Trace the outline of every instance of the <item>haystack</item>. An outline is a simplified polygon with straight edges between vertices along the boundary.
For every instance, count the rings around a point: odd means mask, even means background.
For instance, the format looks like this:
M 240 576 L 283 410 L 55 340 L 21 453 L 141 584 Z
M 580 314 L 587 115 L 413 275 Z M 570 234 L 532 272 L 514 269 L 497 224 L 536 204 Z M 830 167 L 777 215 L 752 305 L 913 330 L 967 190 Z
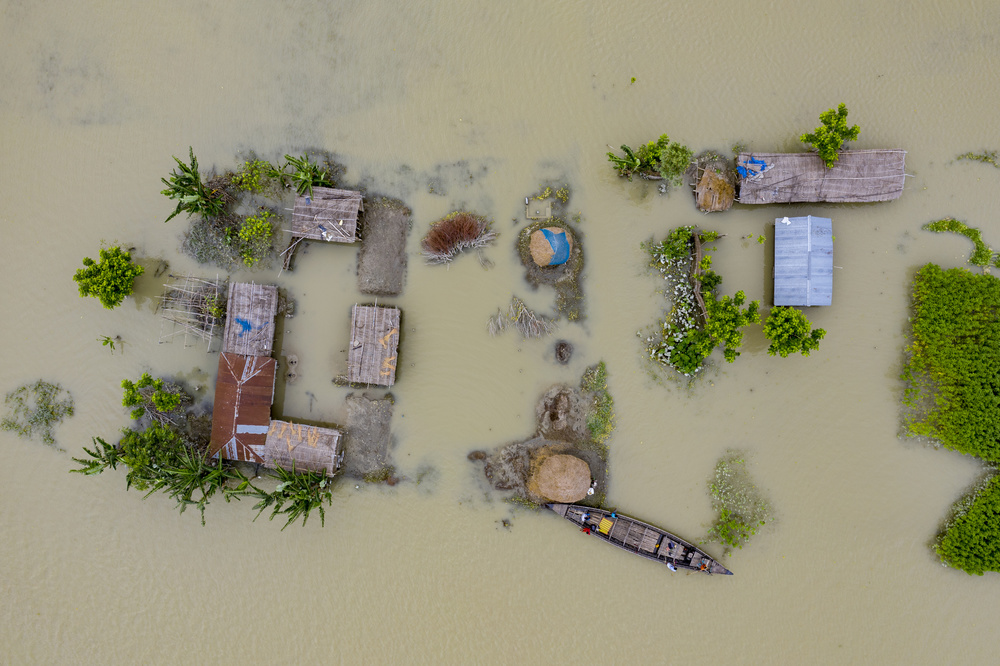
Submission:
M 591 485 L 591 469 L 585 461 L 572 455 L 559 454 L 547 456 L 541 456 L 532 463 L 532 471 L 528 483 L 528 488 L 531 493 L 555 502 L 576 502 L 586 497 Z
M 546 227 L 534 231 L 530 237 L 529 250 L 534 263 L 539 266 L 556 266 L 564 264 L 568 261 L 573 247 L 573 239 L 569 231 L 560 227 Z

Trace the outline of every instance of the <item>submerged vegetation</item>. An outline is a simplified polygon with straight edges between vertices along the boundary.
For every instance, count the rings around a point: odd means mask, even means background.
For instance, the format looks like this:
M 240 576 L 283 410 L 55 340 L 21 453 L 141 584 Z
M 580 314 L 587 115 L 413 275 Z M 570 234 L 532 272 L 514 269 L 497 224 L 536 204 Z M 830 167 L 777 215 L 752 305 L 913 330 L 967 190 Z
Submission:
M 826 332 L 823 328 L 811 329 L 811 324 L 807 317 L 798 309 L 788 306 L 776 306 L 771 309 L 763 325 L 764 336 L 769 340 L 770 344 L 767 351 L 769 355 L 779 355 L 784 358 L 790 354 L 799 353 L 805 356 L 809 356 L 810 352 L 817 349 Z
M 848 110 L 845 104 L 841 103 L 836 110 L 831 108 L 820 114 L 819 118 L 822 124 L 812 132 L 804 134 L 800 137 L 800 141 L 812 145 L 817 151 L 827 168 L 832 168 L 839 159 L 839 152 L 845 142 L 857 140 L 860 133 L 860 128 L 857 124 L 848 128 L 847 123 Z
M 980 230 L 970 227 L 963 222 L 953 218 L 946 218 L 923 225 L 923 229 L 939 233 L 948 232 L 964 235 L 974 243 L 974 251 L 968 260 L 970 264 L 982 267 L 988 265 L 992 262 L 995 266 L 1000 267 L 1000 255 L 995 255 L 993 249 L 984 242 Z
M 914 277 L 912 289 L 911 334 L 902 378 L 907 384 L 902 402 L 909 412 L 903 417 L 905 435 L 928 437 L 949 448 L 993 462 L 1000 462 L 1000 376 L 996 373 L 1000 365 L 1000 279 L 989 275 L 979 275 L 960 268 L 945 270 L 934 264 L 926 264 Z
M 463 251 L 472 249 L 481 250 L 494 242 L 498 235 L 492 228 L 491 222 L 484 216 L 465 211 L 457 211 L 451 213 L 442 219 L 432 224 L 421 242 L 422 252 L 428 264 L 448 264 Z M 484 263 L 484 259 L 480 253 L 480 261 Z
M 962 570 L 971 575 L 983 575 L 986 571 L 1000 572 L 1000 504 L 1000 476 L 993 473 L 955 504 L 951 517 L 947 522 L 935 545 L 935 550 L 944 564 Z
M 968 152 L 958 156 L 957 159 L 960 160 L 979 161 L 978 162 L 991 165 L 996 168 L 1000 168 L 1000 163 L 998 163 L 998 152 L 995 150 L 985 150 L 981 153 Z
M 503 332 L 509 328 L 513 328 L 518 331 L 523 338 L 527 339 L 551 334 L 555 329 L 555 323 L 543 316 L 538 315 L 527 307 L 521 299 L 516 296 L 512 296 L 511 301 L 506 312 L 499 308 L 495 316 L 489 318 L 487 329 L 492 337 Z
M 638 174 L 641 178 L 662 179 L 675 186 L 682 184 L 683 175 L 692 162 L 693 151 L 685 145 L 671 141 L 667 135 L 663 134 L 657 140 L 641 145 L 636 151 L 624 144 L 620 148 L 624 155 L 620 157 L 613 152 L 607 152 L 608 160 L 619 175 L 631 181 L 634 174 Z
M 4 400 L 10 411 L 0 422 L 0 429 L 13 432 L 23 438 L 33 438 L 37 435 L 45 443 L 53 447 L 57 446 L 53 433 L 54 427 L 64 419 L 74 414 L 74 402 L 72 396 L 59 385 L 40 380 L 33 383 L 24 385 L 8 393 Z
M 753 480 L 749 472 L 745 453 L 737 451 L 728 451 L 718 460 L 713 477 L 708 484 L 713 506 L 718 515 L 708 533 L 707 540 L 721 543 L 729 549 L 744 547 L 763 525 L 773 520 L 773 511 L 770 503 Z
M 667 295 L 671 300 L 671 309 L 661 325 L 661 335 L 649 339 L 648 353 L 652 359 L 674 368 L 685 376 L 693 376 L 701 370 L 706 359 L 716 347 L 721 347 L 726 362 L 733 362 L 740 355 L 744 327 L 760 321 L 758 301 L 746 302 L 746 294 L 740 290 L 733 296 L 718 296 L 717 289 L 723 279 L 711 269 L 711 249 L 701 245 L 718 240 L 717 232 L 695 230 L 691 225 L 674 228 L 662 242 L 645 246 L 652 259 L 651 266 L 657 269 L 667 282 Z M 705 254 L 698 257 L 702 248 Z
M 135 278 L 143 274 L 144 269 L 133 262 L 130 253 L 119 246 L 100 249 L 100 261 L 96 262 L 91 257 L 84 257 L 83 262 L 85 268 L 77 270 L 73 278 L 77 285 L 81 297 L 96 297 L 106 309 L 113 309 L 122 303 L 124 299 L 133 292 Z

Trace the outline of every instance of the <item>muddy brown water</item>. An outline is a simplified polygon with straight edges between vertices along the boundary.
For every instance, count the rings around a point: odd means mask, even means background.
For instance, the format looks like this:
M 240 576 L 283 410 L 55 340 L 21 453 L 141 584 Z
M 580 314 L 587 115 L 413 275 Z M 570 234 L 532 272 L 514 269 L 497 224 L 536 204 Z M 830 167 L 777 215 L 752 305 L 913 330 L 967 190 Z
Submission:
M 0 662 L 15 663 L 307 662 L 588 663 L 694 659 L 735 663 L 983 663 L 994 655 L 1000 577 L 973 577 L 941 567 L 927 546 L 953 503 L 982 471 L 977 461 L 896 439 L 900 356 L 907 321 L 907 280 L 922 262 L 963 265 L 971 244 L 919 231 L 920 224 L 948 215 L 966 220 L 1000 243 L 995 207 L 1000 171 L 953 157 L 1000 145 L 997 124 L 1000 8 L 994 3 L 956 2 L 913 9 L 882 0 L 803 7 L 789 3 L 370 2 L 2 4 L 0 74 L 0 266 L 4 287 L 0 354 L 4 392 L 40 376 L 61 383 L 75 395 L 77 414 L 56 431 L 64 453 L 1 433 L 0 498 Z M 390 488 L 340 484 L 323 529 L 316 518 L 283 532 L 241 504 L 212 503 L 206 527 L 165 500 L 125 491 L 121 472 L 86 479 L 66 472 L 93 435 L 112 439 L 126 421 L 118 382 L 146 371 L 178 375 L 210 396 L 217 359 L 200 348 L 158 343 L 161 323 L 153 311 L 162 280 L 141 277 L 135 297 L 113 312 L 78 297 L 70 275 L 105 241 L 134 245 L 141 257 L 167 259 L 175 272 L 216 273 L 177 253 L 184 219 L 161 223 L 171 209 L 159 182 L 191 144 L 204 165 L 233 166 L 235 153 L 252 149 L 269 158 L 318 146 L 336 152 L 347 166 L 346 180 L 404 200 L 415 214 L 402 307 L 405 325 L 392 426 L 398 468 L 413 481 Z M 778 523 L 725 562 L 733 578 L 675 574 L 579 535 L 554 515 L 513 512 L 486 491 L 466 453 L 531 435 L 536 399 L 555 382 L 576 382 L 585 365 L 605 359 L 616 408 L 609 500 L 627 512 L 696 540 L 712 519 L 706 484 L 716 460 L 730 446 L 751 451 L 755 476 L 776 506 Z M 725 290 L 767 300 L 771 245 L 740 241 L 746 234 L 767 234 L 775 215 L 831 216 L 836 237 L 834 306 L 809 313 L 828 333 L 819 352 L 807 358 L 770 359 L 758 329 L 749 332 L 740 362 L 715 368 L 690 390 L 658 379 L 644 359 L 642 338 L 664 309 L 659 282 L 645 270 L 639 243 L 678 224 L 702 224 L 727 233 L 714 259 Z M 650 140 L 663 131 L 697 149 L 795 150 L 821 111 L 844 101 L 863 130 L 856 146 L 907 149 L 907 191 L 893 204 L 741 208 L 705 218 L 681 190 L 661 198 L 652 187 L 619 181 L 605 162 L 606 146 Z M 285 323 L 280 348 L 299 357 L 298 381 L 281 392 L 283 416 L 343 422 L 346 391 L 330 381 L 344 366 L 349 307 L 355 300 L 355 248 L 313 245 L 288 275 L 263 270 L 234 276 L 282 284 L 298 299 L 298 315 Z M 525 285 L 513 245 L 524 198 L 546 179 L 570 182 L 584 233 L 587 318 L 544 342 L 487 337 L 486 319 L 515 293 L 540 311 L 551 311 L 554 294 Z M 467 256 L 448 269 L 421 264 L 417 242 L 429 223 L 459 206 L 490 214 L 501 232 L 489 272 Z M 576 348 L 569 365 L 555 364 L 551 345 L 558 337 Z M 112 354 L 96 340 L 121 334 L 125 352 Z

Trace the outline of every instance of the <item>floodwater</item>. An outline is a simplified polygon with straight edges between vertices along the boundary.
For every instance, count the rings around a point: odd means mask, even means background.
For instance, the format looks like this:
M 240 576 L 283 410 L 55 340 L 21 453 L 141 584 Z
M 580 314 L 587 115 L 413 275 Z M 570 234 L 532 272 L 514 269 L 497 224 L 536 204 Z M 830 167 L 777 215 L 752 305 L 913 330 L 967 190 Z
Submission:
M 919 231 L 924 222 L 952 215 L 984 230 L 987 242 L 1000 243 L 995 207 L 1000 170 L 954 159 L 960 153 L 998 147 L 1000 5 L 966 0 L 912 8 L 883 0 L 821 4 L 514 1 L 32 3 L 0 1 L 0 146 L 0 270 L 4 286 L 0 355 L 3 392 L 40 377 L 63 384 L 76 399 L 76 414 L 56 431 L 65 453 L 0 432 L 0 663 L 304 663 L 321 659 L 353 663 L 674 663 L 691 658 L 711 663 L 983 663 L 993 660 L 1000 623 L 1000 577 L 974 577 L 942 567 L 928 547 L 952 504 L 983 472 L 976 460 L 897 439 L 899 375 L 907 318 L 907 280 L 926 261 L 962 266 L 972 244 Z M 162 323 L 154 311 L 162 280 L 146 274 L 134 297 L 113 312 L 77 295 L 71 275 L 104 241 L 132 245 L 143 260 L 166 259 L 175 273 L 217 274 L 178 253 L 184 217 L 162 224 L 173 205 L 159 194 L 161 180 L 191 145 L 204 167 L 231 168 L 249 149 L 271 159 L 313 148 L 333 150 L 348 167 L 344 181 L 402 198 L 414 211 L 405 292 L 391 301 L 405 311 L 393 426 L 397 467 L 410 480 L 393 488 L 340 483 L 325 522 L 284 530 L 239 503 L 210 505 L 207 528 L 163 498 L 125 491 L 122 472 L 88 478 L 66 473 L 93 435 L 111 439 L 126 422 L 119 383 L 144 371 L 181 376 L 210 396 L 217 358 L 200 347 L 158 343 Z M 713 519 L 706 485 L 718 457 L 733 446 L 750 452 L 753 474 L 776 508 L 777 522 L 726 561 L 733 578 L 677 574 L 588 539 L 551 514 L 517 511 L 486 491 L 466 453 L 531 435 L 536 398 L 555 382 L 575 383 L 586 365 L 606 360 L 616 409 L 609 503 L 696 540 Z M 831 216 L 836 236 L 834 306 L 808 312 L 828 335 L 811 358 L 770 358 L 758 327 L 748 333 L 743 356 L 684 389 L 645 361 L 642 341 L 664 309 L 660 282 L 646 270 L 640 242 L 682 223 L 726 232 L 714 260 L 725 290 L 767 300 L 771 246 L 741 241 L 782 215 Z M 863 130 L 855 148 L 905 148 L 909 175 L 903 198 L 887 204 L 739 208 L 705 218 L 684 190 L 661 197 L 651 187 L 619 180 L 605 162 L 606 145 L 637 144 L 665 132 L 696 149 L 796 150 L 820 112 L 843 101 Z M 577 347 L 568 367 L 554 364 L 550 341 L 487 336 L 486 318 L 516 294 L 544 313 L 553 311 L 554 293 L 525 284 L 512 246 L 525 197 L 547 179 L 570 182 L 585 244 L 586 319 L 556 333 Z M 283 391 L 275 414 L 343 423 L 347 390 L 329 382 L 344 367 L 350 303 L 367 300 L 354 291 L 355 248 L 312 245 L 291 274 L 264 270 L 233 277 L 281 284 L 298 300 L 299 314 L 286 322 L 281 351 L 299 355 L 299 382 Z M 421 264 L 417 245 L 430 222 L 461 206 L 491 215 L 501 233 L 488 271 L 464 256 L 449 269 Z M 111 354 L 96 339 L 121 335 L 125 352 Z

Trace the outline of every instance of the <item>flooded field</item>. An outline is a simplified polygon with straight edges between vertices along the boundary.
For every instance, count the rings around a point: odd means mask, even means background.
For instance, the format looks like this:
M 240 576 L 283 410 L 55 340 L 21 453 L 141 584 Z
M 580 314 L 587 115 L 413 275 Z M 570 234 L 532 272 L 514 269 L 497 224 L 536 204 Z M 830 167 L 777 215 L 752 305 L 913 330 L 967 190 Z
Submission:
M 0 77 L 0 272 L 4 285 L 0 392 L 40 378 L 61 383 L 76 399 L 76 414 L 55 431 L 63 452 L 0 432 L 0 600 L 0 663 L 376 662 L 457 663 L 789 662 L 820 663 L 984 663 L 995 653 L 1000 579 L 944 569 L 928 547 L 953 503 L 983 472 L 978 461 L 896 438 L 909 279 L 924 262 L 963 266 L 972 243 L 919 230 L 923 223 L 950 215 L 982 229 L 987 243 L 1000 244 L 995 202 L 1000 170 L 954 157 L 1000 146 L 995 116 L 1000 97 L 1000 5 L 964 1 L 915 11 L 881 0 L 796 9 L 782 3 L 727 2 L 711 6 L 632 2 L 195 3 L 52 5 L 2 1 Z M 122 471 L 91 478 L 66 473 L 94 436 L 112 439 L 127 422 L 119 382 L 145 372 L 182 377 L 204 399 L 211 397 L 218 356 L 180 343 L 161 344 L 156 302 L 163 280 L 146 271 L 134 296 L 113 312 L 78 296 L 71 275 L 106 242 L 129 246 L 146 266 L 165 259 L 175 274 L 217 275 L 178 251 L 187 220 L 162 221 L 173 208 L 160 183 L 191 145 L 205 169 L 230 170 L 252 150 L 268 159 L 325 148 L 347 167 L 342 183 L 401 199 L 413 210 L 404 292 L 383 300 L 404 310 L 392 427 L 398 486 L 339 483 L 325 521 L 284 530 L 239 503 L 212 502 L 203 528 L 194 511 L 179 516 L 170 499 L 127 492 Z M 707 486 L 717 459 L 731 447 L 749 451 L 754 475 L 775 506 L 777 521 L 724 562 L 734 577 L 677 574 L 584 537 L 555 515 L 517 509 L 489 491 L 468 454 L 532 435 L 536 400 L 555 383 L 577 383 L 585 367 L 606 361 L 617 426 L 610 443 L 608 503 L 694 541 L 704 536 L 713 517 Z M 645 360 L 644 344 L 666 304 L 639 244 L 680 224 L 696 224 L 725 233 L 713 260 L 727 295 L 740 289 L 769 306 L 773 218 L 807 214 L 833 218 L 834 305 L 807 313 L 828 335 L 811 357 L 769 358 L 760 327 L 751 327 L 737 363 L 717 363 L 688 388 Z M 696 211 L 689 191 L 620 180 L 606 162 L 607 145 L 637 144 L 662 134 L 700 150 L 795 151 L 822 111 L 843 101 L 862 130 L 854 148 L 905 148 L 908 179 L 901 199 L 886 204 L 740 207 L 710 217 Z M 355 290 L 356 247 L 313 244 L 280 277 L 276 268 L 234 273 L 232 278 L 279 284 L 298 302 L 275 344 L 299 357 L 298 382 L 278 389 L 274 416 L 343 423 L 349 390 L 330 382 L 345 366 L 351 304 L 372 301 Z M 546 181 L 569 183 L 586 255 L 584 317 L 540 342 L 487 334 L 486 320 L 515 295 L 540 312 L 554 314 L 555 294 L 526 284 L 514 245 L 527 197 Z M 445 268 L 422 263 L 418 243 L 430 223 L 461 207 L 489 215 L 500 233 L 487 271 L 470 255 Z M 576 351 L 567 366 L 553 359 L 554 339 L 570 340 Z M 123 351 L 111 354 L 98 340 L 122 337 Z M 764 245 L 740 239 L 750 233 L 769 237 Z

